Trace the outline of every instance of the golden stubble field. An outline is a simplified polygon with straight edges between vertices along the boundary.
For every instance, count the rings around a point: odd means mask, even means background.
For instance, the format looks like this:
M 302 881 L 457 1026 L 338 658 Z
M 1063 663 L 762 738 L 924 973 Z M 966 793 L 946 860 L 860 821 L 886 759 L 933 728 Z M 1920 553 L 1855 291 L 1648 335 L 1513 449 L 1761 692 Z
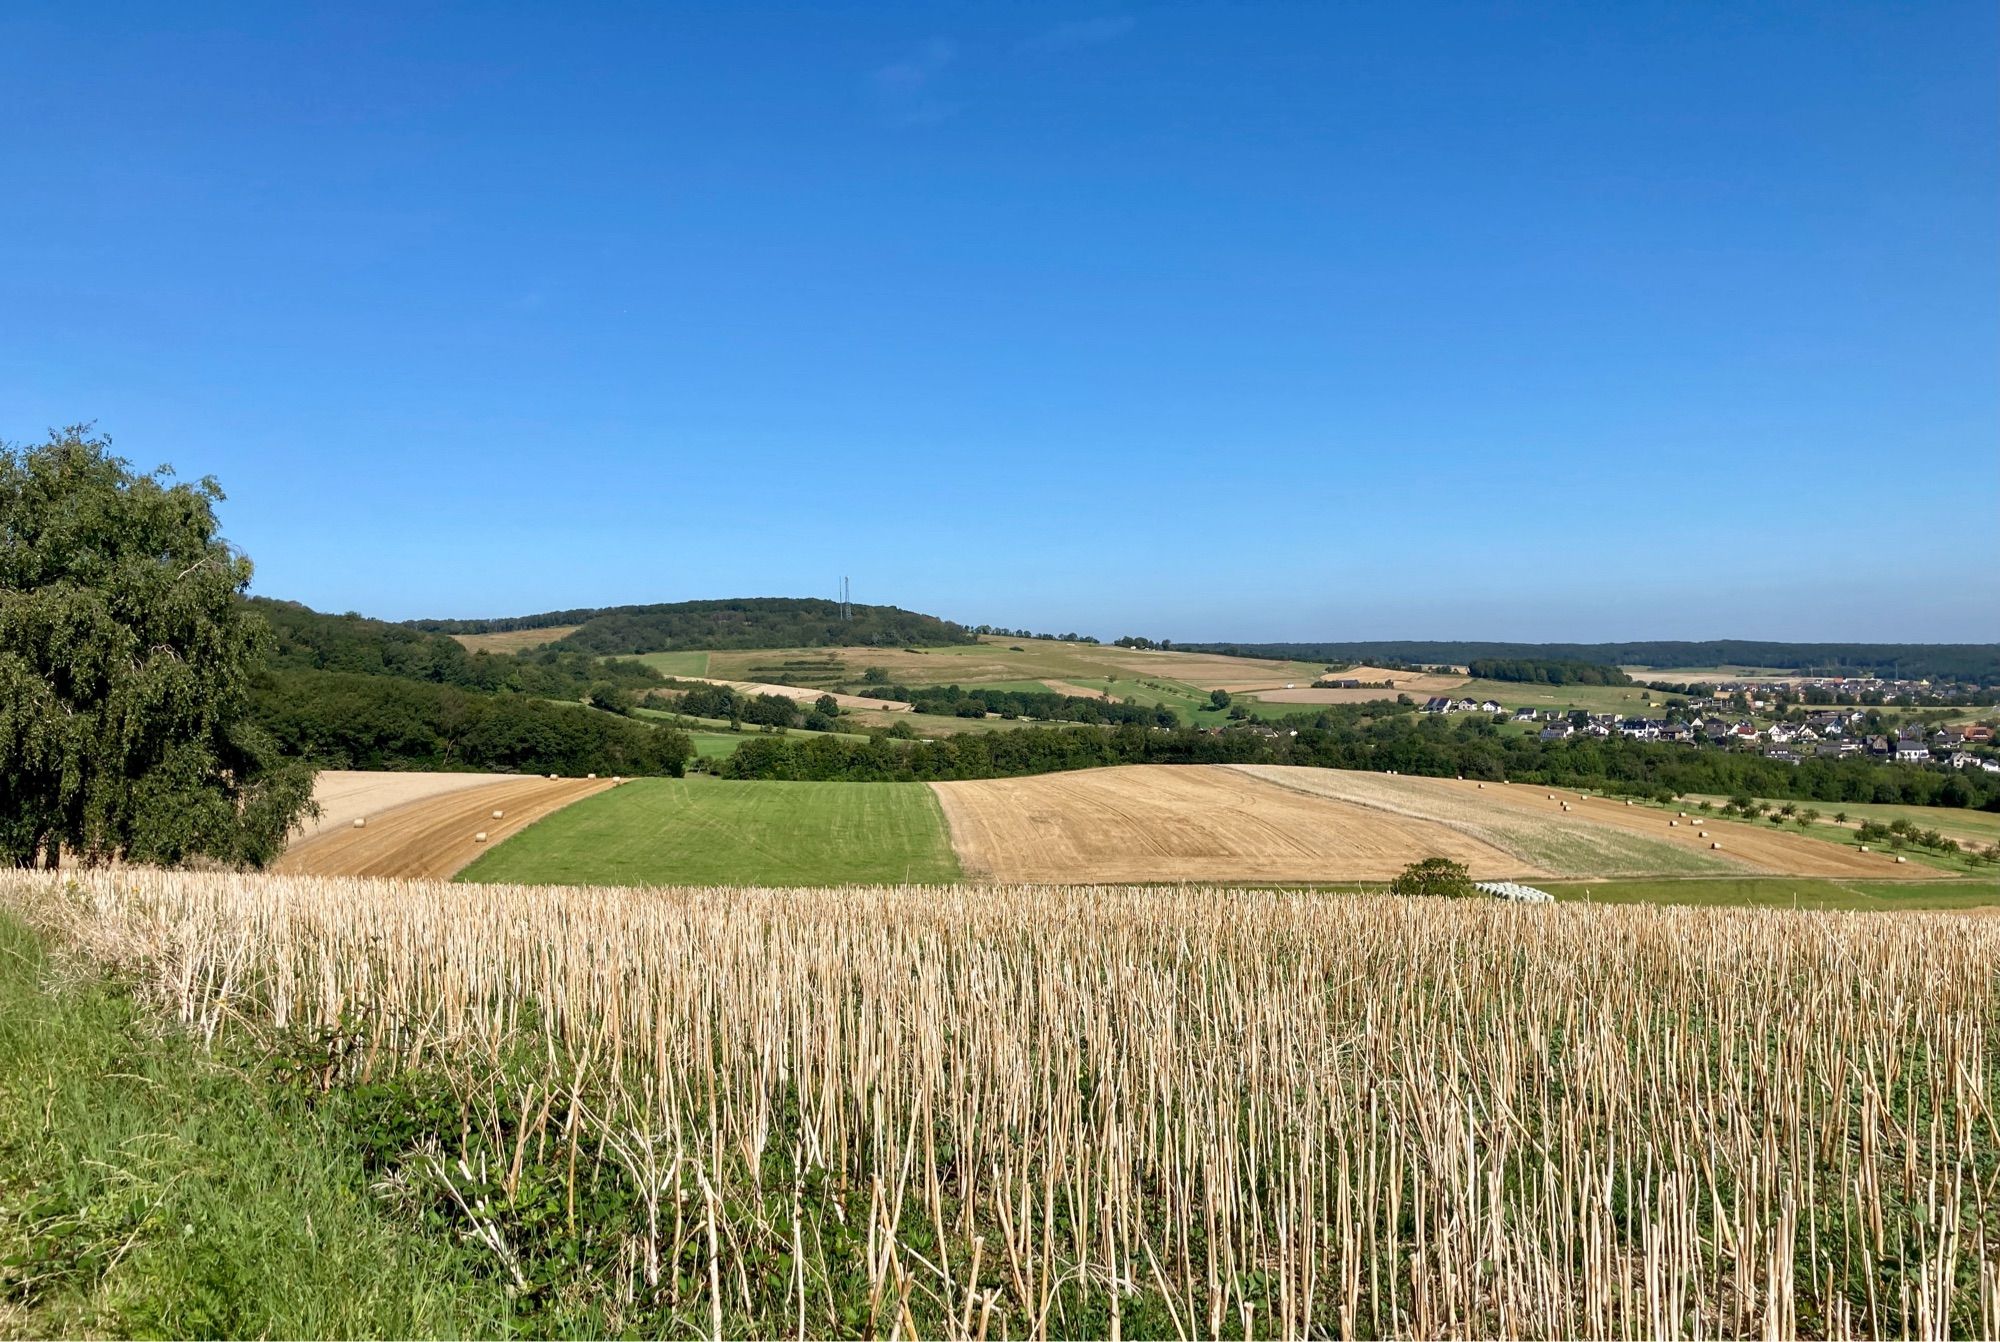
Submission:
M 1013 882 L 1331 881 L 1387 879 L 1421 857 L 1443 856 L 1465 863 L 1479 879 L 1551 874 L 1488 840 L 1432 821 L 1287 789 L 1220 766 L 1136 765 L 1016 778 L 934 783 L 962 866 L 969 876 Z
M 140 1000 L 198 1034 L 320 1040 L 315 1085 L 416 1076 L 456 1094 L 442 1127 L 386 1178 L 520 1279 L 518 1205 L 568 1215 L 566 1293 L 599 1312 L 600 1331 L 709 1336 L 1987 1337 L 2000 1335 L 2000 920 L 1933 914 L 1862 917 L 1769 910 L 1554 906 L 1188 888 L 540 889 L 129 871 L 0 874 L 0 904 L 129 978 Z
M 1662 813 L 1559 789 L 1297 767 L 1145 765 L 1002 779 L 933 783 L 967 874 L 996 880 L 1070 882 L 1277 881 L 1351 882 L 1388 879 L 1417 859 L 1439 855 L 1467 864 L 1475 878 L 1670 876 L 1770 874 L 1887 879 L 1935 878 L 1935 869 L 1800 836 L 1714 819 L 1671 826 Z
M 1896 863 L 1891 853 L 1870 853 L 1762 825 L 1691 814 L 1685 818 L 1609 797 L 1584 794 L 1567 788 L 1284 766 L 1221 766 L 1269 783 L 1400 816 L 1436 821 L 1557 869 L 1557 874 L 1582 877 L 1660 874 L 1764 874 L 1881 880 L 1937 878 L 1937 870 L 1917 862 Z

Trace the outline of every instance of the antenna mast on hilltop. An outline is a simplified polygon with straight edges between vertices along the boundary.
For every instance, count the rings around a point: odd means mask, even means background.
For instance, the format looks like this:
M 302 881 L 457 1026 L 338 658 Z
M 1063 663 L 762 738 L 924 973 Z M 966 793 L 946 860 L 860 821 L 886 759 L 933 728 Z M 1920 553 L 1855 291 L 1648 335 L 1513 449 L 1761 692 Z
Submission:
M 848 577 L 843 576 L 841 580 L 840 599 L 840 616 L 843 621 L 851 621 L 851 583 Z

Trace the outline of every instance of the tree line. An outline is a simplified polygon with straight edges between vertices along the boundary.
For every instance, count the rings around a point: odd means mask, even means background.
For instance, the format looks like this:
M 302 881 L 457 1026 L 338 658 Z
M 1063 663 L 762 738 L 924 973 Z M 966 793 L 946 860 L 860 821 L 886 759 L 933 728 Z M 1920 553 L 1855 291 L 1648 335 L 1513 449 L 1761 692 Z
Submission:
M 894 684 L 869 686 L 867 693 L 872 697 L 907 702 L 918 713 L 973 718 L 993 714 L 1006 719 L 1029 719 L 1095 724 L 1132 724 L 1155 727 L 1176 727 L 1181 721 L 1171 707 L 1064 694 L 1054 691 L 1024 691 L 975 686 L 966 689 L 957 685 L 912 687 Z
M 1468 672 L 1473 678 L 1507 682 L 1554 685 L 1628 686 L 1634 683 L 1631 678 L 1615 666 L 1560 659 L 1514 658 L 1479 658 L 1467 663 Z
M 1748 640 L 1666 641 L 1597 643 L 1527 643 L 1443 641 L 1284 642 L 1276 643 L 1180 643 L 1180 650 L 1305 661 L 1419 665 L 1463 665 L 1486 658 L 1576 661 L 1602 665 L 1635 665 L 1658 669 L 1728 666 L 1769 668 L 1802 675 L 1842 676 L 1877 675 L 1887 678 L 1945 679 L 1983 685 L 2000 685 L 2000 644 L 1796 643 Z
M 648 697 L 654 702 L 665 704 L 686 716 L 728 720 L 732 723 L 783 728 L 801 727 L 813 731 L 837 731 L 842 710 L 832 694 L 821 694 L 809 707 L 788 696 L 768 693 L 747 693 L 728 686 L 671 679 Z

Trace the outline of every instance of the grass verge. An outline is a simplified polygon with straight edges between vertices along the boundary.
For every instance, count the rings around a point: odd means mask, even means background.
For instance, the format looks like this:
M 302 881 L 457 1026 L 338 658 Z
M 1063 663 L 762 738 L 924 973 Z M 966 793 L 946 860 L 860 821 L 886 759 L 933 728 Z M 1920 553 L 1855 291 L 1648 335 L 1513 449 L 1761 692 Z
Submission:
M 0 1336 L 494 1336 L 510 1332 L 510 1303 L 502 1287 L 457 1239 L 399 1220 L 371 1193 L 368 1166 L 349 1117 L 336 1106 L 311 1107 L 299 1090 L 273 1085 L 154 1025 L 119 989 L 102 979 L 59 972 L 37 937 L 14 917 L 0 913 Z
M 1926 882 L 1900 881 L 1859 881 L 1786 877 L 1719 879 L 1546 881 L 1536 882 L 1560 900 L 1614 904 L 1648 903 L 1715 906 L 1790 907 L 1815 910 L 1887 911 L 1906 910 L 1945 910 L 2000 906 L 2000 882 L 1967 880 Z

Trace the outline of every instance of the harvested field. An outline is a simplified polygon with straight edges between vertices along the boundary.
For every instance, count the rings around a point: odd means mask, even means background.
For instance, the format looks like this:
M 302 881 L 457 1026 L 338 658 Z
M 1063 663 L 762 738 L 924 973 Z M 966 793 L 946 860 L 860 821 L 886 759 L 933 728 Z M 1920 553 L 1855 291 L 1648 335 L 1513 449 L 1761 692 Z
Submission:
M 1916 863 L 1898 864 L 1887 854 L 1863 853 L 1792 833 L 1697 815 L 1675 825 L 1657 809 L 1555 787 L 1374 774 L 1350 771 L 1268 766 L 1224 766 L 1259 778 L 1394 814 L 1434 819 L 1485 837 L 1490 842 L 1551 863 L 1563 874 L 1582 876 L 1646 874 L 1646 863 L 1654 873 L 1686 873 L 1708 865 L 1724 871 L 1875 879 L 1935 879 L 1935 870 Z M 1594 851 L 1606 854 L 1603 870 L 1585 870 Z
M 1464 676 L 1430 674 L 1361 665 L 1334 673 L 1325 678 L 1340 679 L 1357 679 L 1367 683 L 1393 682 L 1394 689 L 1312 689 L 1309 682 L 1301 682 L 1296 689 L 1269 688 L 1269 683 L 1224 685 L 1226 689 L 1252 691 L 1264 702 L 1288 704 L 1326 704 L 1368 702 L 1407 693 L 1413 697 L 1449 694 L 1458 691 L 1468 683 Z
M 480 634 L 456 634 L 451 636 L 469 651 L 486 651 L 496 653 L 513 653 L 546 645 L 566 637 L 581 626 L 570 625 Z
M 2000 920 L 1938 913 L 1869 917 L 1770 910 L 1548 905 L 1189 888 L 567 889 L 100 870 L 0 873 L 0 908 L 120 977 L 132 999 L 204 1041 L 270 1058 L 273 1039 L 321 1040 L 313 1062 L 269 1069 L 341 1102 L 358 1086 L 385 1120 L 379 1188 L 438 1233 L 493 1248 L 491 1267 L 561 1298 L 565 1333 L 662 1337 L 1827 1337 L 2000 1337 L 2000 1204 L 1996 1204 Z M 150 1140 L 111 1228 L 157 1220 Z M 37 1225 L 68 1232 L 70 1205 L 9 1191 Z M 169 1243 L 196 1262 L 215 1229 L 171 1218 Z
M 304 823 L 292 840 L 293 847 L 326 832 L 351 829 L 356 819 L 368 818 L 398 807 L 468 789 L 516 779 L 517 775 L 492 773 L 404 772 L 321 770 L 315 779 L 314 800 L 323 808 L 320 819 Z
M 1517 856 L 1521 861 L 1552 875 L 1586 877 L 1741 874 L 1747 865 L 1720 854 L 1676 844 L 1650 833 L 1642 835 L 1595 823 L 1544 800 L 1541 809 L 1524 813 L 1487 797 L 1505 789 L 1497 782 L 1482 790 L 1474 784 L 1468 797 L 1444 780 L 1294 766 L 1231 765 L 1223 766 L 1279 786 L 1398 816 L 1438 823 Z
M 1222 766 L 1138 765 L 1031 777 L 935 783 L 961 864 L 968 875 L 1011 882 L 1110 883 L 1197 881 L 1346 881 L 1388 879 L 1414 860 L 1437 855 L 1464 862 L 1479 879 L 1544 875 L 1545 870 L 1492 843 L 1443 824 L 1301 793 Z
M 1051 691 L 1060 694 L 1093 699 L 1104 699 L 1109 697 L 1104 686 L 1089 686 L 1058 679 L 1045 679 L 1040 683 Z
M 450 877 L 490 846 L 579 799 L 614 785 L 609 780 L 514 778 L 422 797 L 367 816 L 367 826 L 327 829 L 293 844 L 272 867 L 277 872 L 299 875 L 422 878 Z M 488 836 L 483 845 L 474 836 L 482 831 Z M 505 813 L 498 821 L 491 816 L 495 809 Z
M 731 688 L 743 694 L 768 694 L 790 699 L 808 706 L 829 692 L 821 689 L 700 676 L 684 676 L 678 678 Z M 908 703 L 837 693 L 831 695 L 843 709 L 872 710 L 882 712 L 912 712 Z

